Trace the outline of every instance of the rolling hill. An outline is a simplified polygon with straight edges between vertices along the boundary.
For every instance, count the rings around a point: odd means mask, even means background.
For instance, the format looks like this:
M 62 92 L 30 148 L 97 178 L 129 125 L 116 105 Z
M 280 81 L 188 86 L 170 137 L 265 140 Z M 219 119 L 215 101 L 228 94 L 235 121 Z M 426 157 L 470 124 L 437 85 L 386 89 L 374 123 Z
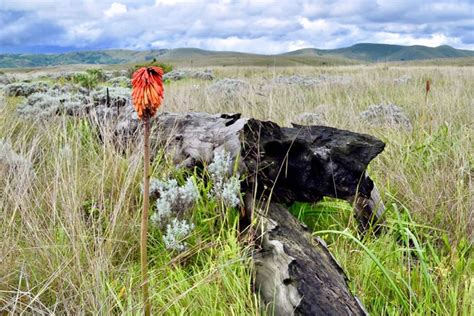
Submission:
M 336 56 L 363 61 L 377 62 L 382 61 L 401 61 L 420 60 L 446 58 L 453 58 L 474 57 L 474 51 L 456 49 L 450 46 L 446 45 L 435 47 L 430 47 L 418 45 L 409 46 L 382 44 L 361 43 L 349 47 L 337 49 L 326 50 L 310 48 L 295 51 L 283 54 L 289 56 Z
M 265 66 L 321 65 L 341 65 L 365 62 L 398 61 L 405 61 L 450 58 L 469 58 L 474 57 L 474 51 L 456 49 L 447 45 L 436 47 L 429 47 L 417 45 L 413 46 L 363 43 L 344 48 L 326 50 L 313 48 L 308 48 L 277 55 L 266 55 L 236 52 L 212 51 L 194 48 L 163 49 L 157 50 L 137 51 L 116 49 L 110 50 L 70 52 L 59 54 L 0 54 L 0 68 L 39 67 L 75 64 L 127 64 L 147 61 L 155 59 L 180 65 L 193 66 L 242 66 L 246 65 Z

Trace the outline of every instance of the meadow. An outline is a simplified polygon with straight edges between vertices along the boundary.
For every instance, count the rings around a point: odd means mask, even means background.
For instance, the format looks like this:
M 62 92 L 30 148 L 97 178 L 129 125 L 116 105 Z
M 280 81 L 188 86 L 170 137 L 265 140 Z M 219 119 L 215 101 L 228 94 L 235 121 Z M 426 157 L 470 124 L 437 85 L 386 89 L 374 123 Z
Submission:
M 473 315 L 474 309 L 474 193 L 474 71 L 473 67 L 402 64 L 373 64 L 369 65 L 277 67 L 212 67 L 216 79 L 237 78 L 249 83 L 249 87 L 232 94 L 231 98 L 208 91 L 212 81 L 188 79 L 166 83 L 163 111 L 175 112 L 240 113 L 244 116 L 273 121 L 281 125 L 289 125 L 298 114 L 317 111 L 330 126 L 373 135 L 386 142 L 386 149 L 370 164 L 368 172 L 377 185 L 387 209 L 384 231 L 378 236 L 360 235 L 354 222 L 352 205 L 338 200 L 326 199 L 314 205 L 298 203 L 290 208 L 318 236 L 323 238 L 349 278 L 350 287 L 372 315 Z M 0 100 L 0 138 L 4 151 L 0 156 L 0 187 L 0 314 L 140 314 L 142 309 L 140 285 L 139 235 L 141 203 L 142 141 L 139 137 L 126 151 L 117 151 L 110 138 L 99 139 L 94 128 L 87 119 L 59 115 L 47 120 L 21 116 L 16 111 L 24 98 L 3 96 Z M 252 288 L 252 270 L 251 249 L 237 237 L 238 210 L 230 208 L 223 219 L 215 210 L 219 207 L 207 194 L 209 188 L 196 176 L 200 197 L 190 215 L 195 226 L 184 252 L 169 251 L 163 243 L 161 230 L 151 225 L 149 249 L 150 292 L 155 315 L 261 315 L 264 308 Z M 390 104 L 398 105 L 411 121 L 412 129 L 372 124 L 361 119 L 360 114 L 372 104 Z M 312 77 L 323 76 L 348 79 L 308 86 L 296 84 L 273 84 L 273 78 L 293 75 Z M 152 164 L 153 178 L 163 179 L 171 177 L 182 179 L 187 171 L 178 170 L 163 156 Z M 14 169 L 4 165 L 8 146 L 23 163 Z M 425 100 L 425 81 L 430 80 L 431 88 Z M 20 77 L 34 76 L 34 72 L 14 74 Z

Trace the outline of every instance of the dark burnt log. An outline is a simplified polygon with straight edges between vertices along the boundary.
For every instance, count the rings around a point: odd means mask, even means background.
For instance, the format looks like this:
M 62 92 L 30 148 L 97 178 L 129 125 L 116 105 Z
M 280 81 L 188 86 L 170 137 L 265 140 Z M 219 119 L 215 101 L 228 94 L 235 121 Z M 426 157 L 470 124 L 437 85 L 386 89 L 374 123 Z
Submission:
M 359 222 L 360 229 L 364 231 L 381 219 L 384 208 L 373 182 L 365 172 L 369 162 L 379 154 L 384 148 L 384 143 L 372 136 L 324 126 L 306 126 L 296 125 L 292 128 L 281 128 L 274 123 L 249 119 L 244 128 L 244 136 L 242 156 L 248 169 L 248 174 L 254 174 L 258 180 L 257 192 L 259 196 L 271 196 L 271 201 L 280 203 L 291 204 L 296 201 L 305 202 L 317 202 L 325 196 L 344 199 L 355 203 L 355 214 Z
M 241 118 L 239 114 L 173 113 L 162 113 L 154 119 L 151 137 L 152 149 L 164 148 L 176 165 L 188 168 L 210 164 L 216 151 L 225 150 L 238 166 L 239 173 L 245 176 L 242 187 L 246 202 L 243 225 L 252 224 L 252 214 L 256 213 L 256 219 L 262 220 L 261 236 L 258 240 L 262 251 L 256 251 L 256 284 L 265 303 L 273 307 L 273 313 L 280 315 L 296 314 L 309 315 L 321 314 L 334 315 L 363 315 L 364 310 L 348 290 L 344 274 L 321 241 L 316 241 L 284 207 L 296 201 L 316 202 L 326 196 L 344 199 L 353 202 L 355 206 L 354 215 L 358 218 L 361 229 L 367 229 L 374 219 L 378 221 L 383 212 L 383 207 L 373 182 L 366 173 L 367 164 L 385 148 L 383 142 L 371 136 L 324 126 L 306 126 L 280 127 L 272 122 Z M 123 141 L 130 137 L 136 137 L 140 125 L 135 119 L 117 123 L 116 134 Z M 257 205 L 267 205 L 267 212 L 257 211 Z
M 347 279 L 342 269 L 328 250 L 323 240 L 314 237 L 307 231 L 306 227 L 290 214 L 287 208 L 280 204 L 271 203 L 264 215 L 259 213 L 260 240 L 261 249 L 255 256 L 254 260 L 256 269 L 255 284 L 262 301 L 267 302 L 266 311 L 271 315 L 366 315 L 367 313 L 358 299 L 352 295 L 347 286 Z
M 272 201 L 280 203 L 293 203 L 294 201 L 309 202 L 319 201 L 323 196 L 327 196 L 344 199 L 350 199 L 358 193 L 369 198 L 374 186 L 372 180 L 364 174 L 369 162 L 383 150 L 384 146 L 383 142 L 371 136 L 324 126 L 299 126 L 292 128 L 282 128 L 271 122 L 264 122 L 252 119 L 247 122 L 244 131 L 244 139 L 243 158 L 251 173 L 257 173 L 260 177 L 259 181 L 267 188 L 273 188 Z
M 215 151 L 224 150 L 229 152 L 234 160 L 238 160 L 239 172 L 248 176 L 243 186 L 244 191 L 253 191 L 255 187 L 259 197 L 269 198 L 273 202 L 288 204 L 298 201 L 315 203 L 326 196 L 344 199 L 354 203 L 355 207 L 355 215 L 359 222 L 361 230 L 365 230 L 373 223 L 380 221 L 384 208 L 373 182 L 365 172 L 369 162 L 384 149 L 384 143 L 372 136 L 324 126 L 308 126 L 280 127 L 273 122 L 242 118 L 237 114 L 223 114 L 189 113 L 185 114 L 163 113 L 154 120 L 155 131 L 152 135 L 152 144 L 155 149 L 165 146 L 167 152 L 171 154 L 175 163 L 180 166 L 189 167 L 211 163 Z M 121 122 L 117 126 L 132 126 L 132 133 L 140 126 L 135 122 L 125 124 Z M 123 127 L 117 134 L 124 135 Z M 130 135 L 130 129 L 125 133 Z

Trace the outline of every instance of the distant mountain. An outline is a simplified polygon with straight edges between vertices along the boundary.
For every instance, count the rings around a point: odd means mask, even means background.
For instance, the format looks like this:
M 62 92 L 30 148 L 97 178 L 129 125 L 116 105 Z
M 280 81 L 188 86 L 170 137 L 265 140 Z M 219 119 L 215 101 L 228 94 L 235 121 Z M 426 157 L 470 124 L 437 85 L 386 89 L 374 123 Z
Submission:
M 120 64 L 136 62 L 141 62 L 157 58 L 164 53 L 168 51 L 166 50 L 134 51 L 130 50 L 103 50 L 101 51 L 88 51 L 72 52 L 56 54 L 0 54 L 0 68 L 34 67 L 39 67 L 63 65 L 74 64 Z
M 307 56 L 266 55 L 227 51 L 211 51 L 194 48 L 180 48 L 169 50 L 157 58 L 157 60 L 179 65 L 183 66 L 199 66 L 201 67 L 212 66 L 288 66 L 307 65 L 311 66 L 330 65 L 345 65 L 354 64 L 359 62 L 340 57 L 329 56 L 316 56 L 318 57 Z
M 167 62 L 181 66 L 197 66 L 201 67 L 214 66 L 284 66 L 307 65 L 344 65 L 358 63 L 341 57 L 325 56 L 319 57 L 272 55 L 263 55 L 237 52 L 215 51 L 211 51 L 194 48 L 179 48 L 177 49 L 169 49 L 142 51 L 120 50 L 87 51 L 58 54 L 0 54 L 0 68 L 23 68 L 53 66 L 73 64 L 124 64 L 141 63 L 155 59 L 159 61 Z
M 418 45 L 409 46 L 382 44 L 361 43 L 345 48 L 325 50 L 309 48 L 290 52 L 282 55 L 291 56 L 336 56 L 363 61 L 379 62 L 380 61 L 403 61 L 448 58 L 474 57 L 474 51 L 456 49 L 450 46 L 446 45 L 435 47 L 430 47 Z
M 31 67 L 40 67 L 73 64 L 125 64 L 149 61 L 155 59 L 180 65 L 193 66 L 209 66 L 213 65 L 230 66 L 242 66 L 246 65 L 265 66 L 321 65 L 332 65 L 351 64 L 363 62 L 398 61 L 426 60 L 430 59 L 474 57 L 474 51 L 456 49 L 447 45 L 436 47 L 395 45 L 363 43 L 344 48 L 326 50 L 313 48 L 308 48 L 277 55 L 265 55 L 235 52 L 211 51 L 194 48 L 184 48 L 141 51 L 123 50 L 110 50 L 71 52 L 58 54 L 0 54 L 0 68 Z

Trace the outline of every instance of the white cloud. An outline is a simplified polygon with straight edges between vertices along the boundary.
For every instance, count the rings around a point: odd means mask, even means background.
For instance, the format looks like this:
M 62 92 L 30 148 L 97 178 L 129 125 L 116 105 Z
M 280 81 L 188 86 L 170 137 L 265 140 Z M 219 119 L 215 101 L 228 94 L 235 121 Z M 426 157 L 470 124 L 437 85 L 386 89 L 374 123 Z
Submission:
M 156 6 L 164 5 L 167 6 L 172 6 L 178 4 L 182 4 L 187 2 L 190 3 L 198 3 L 198 1 L 196 0 L 192 1 L 194 0 L 156 0 L 155 3 Z
M 305 17 L 303 17 L 299 19 L 300 24 L 302 25 L 304 29 L 313 32 L 329 32 L 330 30 L 330 25 L 327 21 L 323 19 L 319 19 L 312 21 Z
M 104 11 L 104 15 L 108 18 L 111 18 L 118 15 L 123 15 L 121 14 L 127 13 L 127 6 L 121 3 L 120 3 L 115 2 L 111 4 L 110 8 Z
M 96 26 L 93 22 L 87 22 L 75 26 L 70 29 L 68 33 L 71 42 L 81 43 L 81 45 L 96 41 L 102 35 L 102 30 Z
M 394 33 L 388 33 L 383 32 L 374 34 L 376 39 L 377 37 L 377 42 L 382 43 L 388 44 L 409 45 L 422 45 L 426 46 L 435 47 L 443 45 L 451 45 L 458 46 L 460 43 L 459 39 L 455 38 L 449 38 L 445 35 L 441 33 L 436 33 L 426 37 L 416 38 L 410 35 L 402 35 Z
M 29 43 L 45 45 L 58 45 L 93 49 L 99 47 L 139 49 L 192 46 L 207 49 L 247 51 L 261 53 L 278 53 L 305 47 L 332 48 L 347 46 L 360 42 L 376 42 L 411 45 L 416 44 L 435 46 L 446 44 L 461 48 L 474 49 L 474 27 L 472 21 L 474 6 L 473 0 L 431 0 L 429 4 L 421 0 L 374 1 L 364 0 L 294 0 L 290 1 L 272 0 L 210 0 L 206 1 L 176 0 L 67 0 L 61 1 L 61 10 L 57 9 L 59 1 L 47 0 L 36 1 L 26 0 L 0 0 L 0 47 L 7 47 L 9 51 L 25 46 Z M 43 31 L 38 31 L 39 25 Z

